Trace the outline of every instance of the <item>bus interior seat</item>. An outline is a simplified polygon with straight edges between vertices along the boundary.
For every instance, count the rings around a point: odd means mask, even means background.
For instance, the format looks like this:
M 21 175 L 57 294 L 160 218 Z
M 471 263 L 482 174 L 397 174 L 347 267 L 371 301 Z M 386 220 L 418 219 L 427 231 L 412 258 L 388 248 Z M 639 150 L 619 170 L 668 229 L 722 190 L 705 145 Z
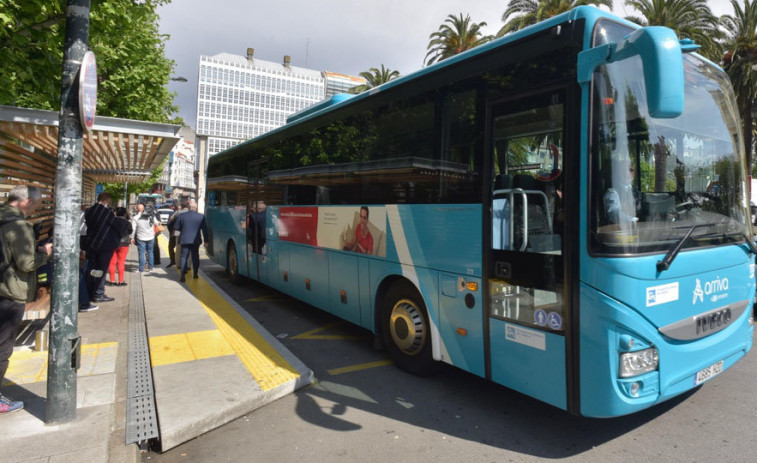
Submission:
M 673 196 L 667 193 L 645 193 L 643 198 L 644 208 L 647 214 L 648 220 L 667 220 L 667 216 L 671 211 L 675 212 L 675 200 Z
M 559 250 L 561 246 L 561 240 L 560 236 L 553 233 L 550 208 L 546 196 L 535 179 L 532 175 L 524 174 L 515 176 L 514 184 L 525 192 L 528 198 L 528 233 L 526 250 L 533 252 L 542 252 Z M 516 211 L 515 217 L 522 217 L 522 212 Z
M 494 190 L 497 191 L 497 190 L 510 189 L 513 187 L 513 177 L 508 174 L 500 174 L 495 177 Z

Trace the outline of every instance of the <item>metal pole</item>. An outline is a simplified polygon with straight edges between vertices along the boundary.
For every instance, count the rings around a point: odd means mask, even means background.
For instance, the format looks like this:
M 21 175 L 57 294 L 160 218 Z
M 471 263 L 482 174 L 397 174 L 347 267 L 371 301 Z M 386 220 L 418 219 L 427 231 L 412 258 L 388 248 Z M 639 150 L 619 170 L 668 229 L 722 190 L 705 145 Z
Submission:
M 82 131 L 78 103 L 78 74 L 83 57 L 88 47 L 90 0 L 69 0 L 66 12 L 66 30 L 62 73 L 61 106 L 59 117 L 58 149 L 55 188 L 54 241 L 53 253 L 54 265 L 52 288 L 48 375 L 47 388 L 46 423 L 62 423 L 72 421 L 76 416 L 76 401 L 77 395 L 76 368 L 79 343 L 78 325 L 79 279 L 70 276 L 79 274 L 79 240 L 78 234 L 82 194 Z
M 128 204 L 129 200 L 128 195 L 128 182 L 124 182 L 124 187 L 123 194 L 124 198 L 123 199 L 123 203 L 125 208 L 128 209 L 129 205 Z

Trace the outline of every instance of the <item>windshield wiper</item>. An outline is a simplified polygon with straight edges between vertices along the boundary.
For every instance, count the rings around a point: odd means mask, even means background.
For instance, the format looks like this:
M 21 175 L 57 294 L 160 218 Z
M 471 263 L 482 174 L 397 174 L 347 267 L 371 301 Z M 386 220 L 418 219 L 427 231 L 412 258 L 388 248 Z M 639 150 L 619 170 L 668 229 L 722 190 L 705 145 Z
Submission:
M 751 253 L 757 255 L 757 248 L 745 232 L 741 234 L 744 238 L 748 247 L 749 247 Z
M 699 224 L 695 224 L 691 226 L 683 237 L 678 240 L 675 244 L 666 254 L 663 259 L 657 262 L 656 267 L 657 271 L 660 272 L 668 270 L 672 262 L 680 251 L 684 243 L 691 235 L 695 229 L 703 227 L 716 225 L 713 223 L 701 223 Z

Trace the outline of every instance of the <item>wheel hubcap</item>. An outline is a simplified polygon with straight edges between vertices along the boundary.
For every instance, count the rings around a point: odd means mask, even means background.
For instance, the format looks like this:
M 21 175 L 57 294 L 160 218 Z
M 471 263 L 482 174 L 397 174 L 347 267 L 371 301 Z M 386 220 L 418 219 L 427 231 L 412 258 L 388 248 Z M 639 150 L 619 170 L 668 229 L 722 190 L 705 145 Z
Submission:
M 396 346 L 404 353 L 408 355 L 416 355 L 421 351 L 425 343 L 427 331 L 422 313 L 420 309 L 413 301 L 406 299 L 402 299 L 395 304 L 390 315 L 389 331 Z

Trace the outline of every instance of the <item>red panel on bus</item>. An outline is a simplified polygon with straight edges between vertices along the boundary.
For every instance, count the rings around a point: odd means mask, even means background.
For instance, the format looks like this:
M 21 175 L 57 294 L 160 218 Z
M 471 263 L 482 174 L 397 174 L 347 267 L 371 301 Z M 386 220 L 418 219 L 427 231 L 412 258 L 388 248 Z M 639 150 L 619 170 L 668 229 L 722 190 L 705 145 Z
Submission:
M 281 207 L 279 213 L 279 236 L 280 240 L 312 245 L 317 245 L 318 207 Z

